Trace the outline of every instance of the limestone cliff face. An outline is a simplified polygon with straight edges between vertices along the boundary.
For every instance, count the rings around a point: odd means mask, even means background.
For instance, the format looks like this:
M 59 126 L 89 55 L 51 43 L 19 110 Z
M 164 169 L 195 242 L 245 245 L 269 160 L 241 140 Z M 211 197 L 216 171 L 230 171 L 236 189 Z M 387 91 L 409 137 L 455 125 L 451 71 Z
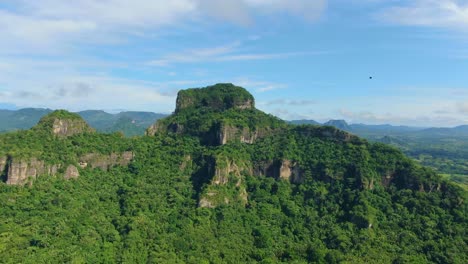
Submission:
M 302 183 L 304 180 L 304 172 L 297 163 L 287 159 L 284 159 L 276 161 L 267 161 L 256 164 L 254 171 L 254 175 L 257 176 L 271 177 L 276 179 L 280 179 L 289 181 L 293 183 Z
M 42 175 L 56 175 L 60 166 L 58 165 L 47 165 L 42 161 L 32 158 L 27 160 L 21 159 L 6 158 L 2 158 L 2 165 L 1 169 L 6 177 L 6 183 L 9 185 L 22 185 L 27 184 L 29 180 L 33 180 Z
M 78 114 L 73 113 L 63 110 L 57 110 L 43 117 L 39 122 L 32 130 L 38 130 L 47 131 L 59 137 L 67 137 L 72 136 L 78 134 L 95 132 Z
M 243 177 L 246 174 L 253 174 L 251 166 L 246 163 L 223 157 L 218 157 L 215 159 L 214 170 L 214 174 L 212 177 L 211 181 L 204 191 L 199 201 L 199 207 L 213 208 L 222 204 L 239 203 L 243 205 L 246 205 L 248 201 L 246 188 L 244 184 Z
M 60 137 L 68 137 L 77 134 L 79 134 L 87 132 L 93 132 L 94 130 L 89 127 L 83 120 L 75 120 L 59 119 L 55 119 L 53 123 L 52 129 L 52 133 Z
M 66 170 L 64 176 L 64 178 L 68 180 L 69 179 L 74 179 L 78 178 L 80 174 L 79 173 L 78 168 L 73 165 L 69 165 Z
M 250 144 L 254 143 L 257 139 L 271 134 L 273 127 L 277 128 L 287 124 L 275 117 L 266 114 L 256 109 L 253 96 L 243 88 L 235 86 L 231 84 L 217 84 L 217 85 L 201 88 L 183 90 L 178 93 L 175 114 L 160 120 L 148 128 L 146 134 L 150 136 L 160 133 L 174 133 L 192 136 L 200 138 L 201 143 L 205 145 L 216 146 L 227 144 L 228 142 L 237 141 Z
M 184 125 L 176 123 L 172 123 L 166 126 L 167 125 L 162 122 L 159 121 L 149 127 L 146 131 L 146 135 L 151 136 L 153 136 L 159 133 L 164 133 L 169 132 L 173 133 L 182 134 L 184 133 Z
M 231 125 L 223 125 L 225 124 L 220 125 L 219 131 L 218 129 L 217 134 L 218 145 L 224 145 L 230 142 L 239 141 L 243 143 L 252 144 L 258 139 L 265 137 L 274 133 L 274 129 L 262 128 L 256 130 L 252 130 L 247 127 L 238 127 Z
M 63 172 L 63 177 L 66 179 L 74 179 L 79 177 L 80 175 L 78 168 L 74 165 L 70 164 L 65 167 L 61 164 L 50 165 L 36 158 L 24 159 L 20 159 L 8 157 L 0 157 L 0 170 L 7 185 L 23 185 L 31 182 L 39 176 L 44 175 L 54 176 L 59 174 L 60 168 L 66 168 Z M 121 153 L 113 153 L 109 155 L 95 154 L 87 154 L 81 158 L 80 167 L 85 168 L 89 166 L 91 168 L 99 168 L 103 170 L 107 170 L 113 166 L 125 166 L 130 163 L 134 156 L 132 152 L 125 152 Z
M 92 168 L 99 168 L 105 171 L 114 166 L 127 166 L 131 162 L 134 157 L 134 153 L 129 151 L 121 153 L 112 153 L 109 155 L 105 155 L 97 153 L 90 153 L 80 157 L 80 167 L 85 168 L 89 167 Z

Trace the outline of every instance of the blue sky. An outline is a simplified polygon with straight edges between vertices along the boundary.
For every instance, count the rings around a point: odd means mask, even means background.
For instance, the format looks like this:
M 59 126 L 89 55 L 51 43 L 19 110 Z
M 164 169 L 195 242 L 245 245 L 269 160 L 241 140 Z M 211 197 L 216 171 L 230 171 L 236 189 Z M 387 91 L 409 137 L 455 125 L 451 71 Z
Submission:
M 52 0 L 0 0 L 0 108 L 39 107 L 62 108 L 74 111 L 89 109 L 101 109 L 109 111 L 136 110 L 170 113 L 174 108 L 176 94 L 179 89 L 204 86 L 220 82 L 231 82 L 246 88 L 256 97 L 258 108 L 286 119 L 314 119 L 320 121 L 331 119 L 344 119 L 352 123 L 434 126 L 454 126 L 468 123 L 468 1 L 464 0 L 244 0 L 131 0 L 76 0 L 72 1 Z

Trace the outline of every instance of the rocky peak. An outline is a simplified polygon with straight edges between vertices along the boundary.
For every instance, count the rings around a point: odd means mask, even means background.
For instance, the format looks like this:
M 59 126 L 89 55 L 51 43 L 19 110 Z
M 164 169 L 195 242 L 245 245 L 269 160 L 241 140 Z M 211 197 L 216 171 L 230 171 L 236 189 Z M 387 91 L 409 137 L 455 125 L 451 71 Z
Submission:
M 158 122 L 147 129 L 146 134 L 151 136 L 160 133 L 173 133 L 193 136 L 199 138 L 202 144 L 212 146 L 226 145 L 230 142 L 238 141 L 243 143 L 252 144 L 257 140 L 273 133 L 281 128 L 287 126 L 285 122 L 275 117 L 256 109 L 254 97 L 245 89 L 231 84 L 218 84 L 202 88 L 195 88 L 179 91 L 174 114 L 166 118 L 158 120 Z
M 329 120 L 328 122 L 324 123 L 324 126 L 332 126 L 339 129 L 347 131 L 350 131 L 351 129 L 351 128 L 345 120 Z
M 255 107 L 254 98 L 248 91 L 241 87 L 239 87 L 229 83 L 222 83 L 202 88 L 194 88 L 180 91 L 178 94 L 176 104 L 176 108 L 175 112 L 178 113 L 186 109 L 197 108 L 208 108 L 217 111 L 222 111 L 234 108 L 241 109 L 252 109 Z
M 33 129 L 40 130 L 45 130 L 57 136 L 62 137 L 66 137 L 71 136 L 77 134 L 95 132 L 78 114 L 73 113 L 63 110 L 57 110 L 43 117 L 39 122 Z

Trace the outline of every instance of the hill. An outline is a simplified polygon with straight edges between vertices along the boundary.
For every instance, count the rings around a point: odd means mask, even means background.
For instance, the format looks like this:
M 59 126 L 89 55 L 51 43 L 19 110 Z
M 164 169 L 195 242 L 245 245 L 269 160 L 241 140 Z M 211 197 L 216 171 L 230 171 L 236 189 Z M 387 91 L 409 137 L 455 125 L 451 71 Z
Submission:
M 139 112 L 133 111 L 121 112 L 116 114 L 112 114 L 99 110 L 85 110 L 87 111 L 76 112 L 88 123 L 99 132 L 107 133 L 120 132 L 127 136 L 132 136 L 143 135 L 146 129 L 157 120 L 166 116 L 165 114 L 160 114 L 149 112 Z M 6 132 L 29 129 L 39 122 L 40 119 L 53 111 L 49 109 L 33 108 L 26 108 L 14 111 L 12 110 L 0 110 L 0 132 Z
M 33 129 L 0 135 L 0 163 L 3 167 L 2 179 L 8 184 L 0 183 L 0 255 L 5 263 L 77 262 L 92 263 L 315 263 L 466 263 L 468 259 L 466 200 L 467 192 L 429 169 L 413 161 L 397 149 L 380 143 L 372 143 L 344 131 L 328 126 L 294 126 L 256 109 L 254 99 L 245 89 L 229 84 L 219 84 L 209 87 L 179 91 L 175 114 L 158 121 L 147 130 L 147 136 L 126 139 L 119 134 L 99 134 L 84 128 L 66 136 L 57 135 L 49 125 L 39 125 Z M 64 120 L 73 127 L 80 127 L 85 120 L 64 112 L 47 115 L 40 124 L 55 124 L 57 120 Z M 12 182 L 11 177 L 22 176 L 21 181 Z

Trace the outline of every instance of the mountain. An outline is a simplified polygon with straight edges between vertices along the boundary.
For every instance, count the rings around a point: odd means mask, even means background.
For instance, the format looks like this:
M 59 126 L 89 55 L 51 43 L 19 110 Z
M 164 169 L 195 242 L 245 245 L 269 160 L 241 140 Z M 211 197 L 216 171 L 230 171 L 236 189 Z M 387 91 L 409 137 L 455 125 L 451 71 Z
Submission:
M 342 130 L 349 131 L 351 131 L 351 129 L 349 125 L 348 125 L 346 121 L 342 120 L 330 120 L 322 125 L 327 126 L 332 126 Z
M 30 108 L 21 109 L 16 111 L 10 110 L 0 110 L 0 132 L 4 132 L 17 130 L 22 129 L 28 129 L 35 125 L 41 118 L 53 110 L 48 109 Z
M 314 120 L 309 120 L 303 119 L 301 120 L 293 120 L 289 121 L 290 124 L 299 125 L 321 125 L 320 123 Z
M 168 115 L 149 112 L 137 112 L 133 111 L 127 112 L 121 112 L 117 114 L 110 114 L 100 110 L 88 110 L 77 113 L 96 130 L 107 133 L 120 132 L 124 133 L 127 136 L 132 136 L 143 135 L 147 127 L 154 123 L 157 120 Z M 15 111 L 9 110 L 0 110 L 0 132 L 7 132 L 11 131 L 29 129 L 35 125 L 44 116 L 52 112 L 50 109 L 32 108 L 26 108 Z
M 175 113 L 149 126 L 146 136 L 127 138 L 117 133 L 105 134 L 93 131 L 80 116 L 60 110 L 44 117 L 33 129 L 0 135 L 0 168 L 2 172 L 0 187 L 0 253 L 5 263 L 69 262 L 94 263 L 410 263 L 467 263 L 468 240 L 465 234 L 468 221 L 465 190 L 407 157 L 398 149 L 379 143 L 374 143 L 330 126 L 291 125 L 255 108 L 255 98 L 243 88 L 230 84 L 217 84 L 209 87 L 183 90 L 178 93 Z

